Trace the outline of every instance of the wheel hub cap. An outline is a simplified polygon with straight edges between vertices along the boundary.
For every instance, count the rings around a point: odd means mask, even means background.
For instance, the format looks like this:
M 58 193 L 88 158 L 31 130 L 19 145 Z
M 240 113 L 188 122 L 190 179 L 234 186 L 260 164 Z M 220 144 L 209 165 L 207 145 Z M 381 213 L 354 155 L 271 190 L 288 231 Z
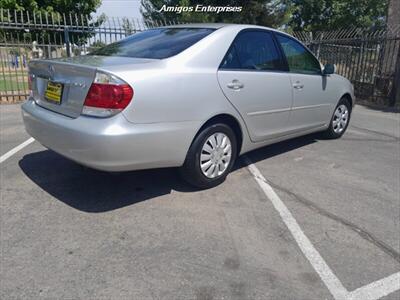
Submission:
M 231 142 L 227 135 L 220 133 L 215 133 L 209 137 L 203 145 L 200 157 L 200 166 L 203 174 L 208 178 L 213 178 L 217 177 L 221 175 L 225 172 L 228 167 L 231 160 L 232 150 Z
M 332 123 L 332 126 L 335 133 L 340 133 L 345 129 L 348 122 L 349 112 L 346 106 L 342 104 L 343 105 L 338 106 L 335 111 Z

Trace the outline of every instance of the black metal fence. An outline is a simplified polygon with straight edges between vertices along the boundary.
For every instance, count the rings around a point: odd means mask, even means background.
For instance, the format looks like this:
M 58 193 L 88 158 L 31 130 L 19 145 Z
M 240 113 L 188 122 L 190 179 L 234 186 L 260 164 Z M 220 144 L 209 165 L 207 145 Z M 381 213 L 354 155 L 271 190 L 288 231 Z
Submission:
M 174 23 L 146 22 L 138 19 L 99 17 L 71 14 L 20 12 L 0 9 L 0 100 L 8 102 L 23 100 L 28 95 L 27 66 L 29 60 L 37 58 L 54 58 L 84 55 L 96 48 L 123 38 L 136 32 L 149 28 L 176 24 Z M 390 30 L 368 31 L 356 28 L 329 32 L 319 32 L 314 34 L 302 32 L 294 32 L 295 36 L 309 46 L 309 47 L 323 63 L 334 63 L 337 67 L 337 73 L 345 76 L 351 80 L 355 86 L 356 95 L 358 99 L 381 104 L 394 104 L 391 95 L 393 90 L 395 74 L 396 59 L 399 53 L 400 35 L 400 28 Z
M 395 100 L 393 96 L 396 72 L 396 63 L 399 64 L 400 28 L 393 28 L 389 30 L 376 30 L 374 31 L 357 28 L 351 28 L 342 30 L 327 32 L 319 32 L 315 34 L 300 32 L 293 33 L 297 38 L 301 40 L 312 50 L 322 63 L 334 63 L 338 74 L 343 75 L 351 81 L 355 87 L 355 93 L 359 101 L 362 100 L 377 104 L 390 105 L 394 105 Z

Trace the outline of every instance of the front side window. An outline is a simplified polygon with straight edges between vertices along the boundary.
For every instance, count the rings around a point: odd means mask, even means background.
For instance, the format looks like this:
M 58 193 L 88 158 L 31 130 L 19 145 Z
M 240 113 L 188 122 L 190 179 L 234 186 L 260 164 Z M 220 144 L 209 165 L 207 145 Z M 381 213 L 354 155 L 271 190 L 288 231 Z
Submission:
M 277 39 L 281 46 L 286 57 L 288 63 L 289 71 L 294 73 L 317 74 L 321 74 L 321 69 L 320 64 L 316 58 L 302 45 L 298 42 L 288 37 L 278 34 L 277 35 Z
M 153 29 L 134 34 L 127 38 L 117 42 L 108 45 L 92 52 L 88 55 L 113 56 L 118 56 L 138 58 L 161 59 L 173 56 L 183 51 L 214 31 L 212 28 L 161 28 L 157 29 Z
M 256 70 L 282 70 L 282 63 L 277 49 L 274 43 L 271 33 L 260 31 L 246 31 L 240 33 L 231 46 L 223 60 L 220 67 L 222 69 L 233 69 Z

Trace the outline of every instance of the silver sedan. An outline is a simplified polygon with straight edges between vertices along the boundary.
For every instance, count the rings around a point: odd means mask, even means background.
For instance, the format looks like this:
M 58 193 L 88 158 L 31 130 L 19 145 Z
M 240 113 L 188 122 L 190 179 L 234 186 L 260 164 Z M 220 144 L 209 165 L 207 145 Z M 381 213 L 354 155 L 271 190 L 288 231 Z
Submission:
M 21 108 L 27 132 L 46 147 L 76 162 L 96 169 L 110 171 L 123 171 L 164 167 L 180 167 L 183 178 L 193 185 L 203 188 L 215 186 L 224 180 L 238 156 L 249 151 L 280 141 L 319 131 L 331 138 L 341 137 L 348 126 L 354 101 L 353 87 L 348 80 L 334 73 L 334 65 L 322 65 L 304 45 L 286 33 L 260 26 L 225 24 L 193 24 L 150 29 L 101 48 L 85 56 L 52 60 L 33 60 L 29 66 L 30 96 Z

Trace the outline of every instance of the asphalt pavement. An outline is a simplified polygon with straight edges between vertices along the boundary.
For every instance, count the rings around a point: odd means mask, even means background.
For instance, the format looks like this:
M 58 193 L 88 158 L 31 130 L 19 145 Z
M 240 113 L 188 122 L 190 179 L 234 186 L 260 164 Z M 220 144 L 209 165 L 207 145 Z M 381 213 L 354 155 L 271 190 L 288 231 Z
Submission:
M 205 191 L 198 191 L 188 186 L 178 177 L 176 169 L 162 169 L 112 174 L 84 168 L 33 142 L 1 163 L 0 182 L 0 299 L 306 299 L 341 299 L 340 289 L 350 299 L 400 299 L 400 114 L 356 106 L 347 132 L 340 140 L 326 140 L 315 134 L 276 144 L 252 152 L 237 161 L 234 170 L 222 185 Z M 23 128 L 19 105 L 0 105 L 0 156 L 4 155 L 29 138 Z

